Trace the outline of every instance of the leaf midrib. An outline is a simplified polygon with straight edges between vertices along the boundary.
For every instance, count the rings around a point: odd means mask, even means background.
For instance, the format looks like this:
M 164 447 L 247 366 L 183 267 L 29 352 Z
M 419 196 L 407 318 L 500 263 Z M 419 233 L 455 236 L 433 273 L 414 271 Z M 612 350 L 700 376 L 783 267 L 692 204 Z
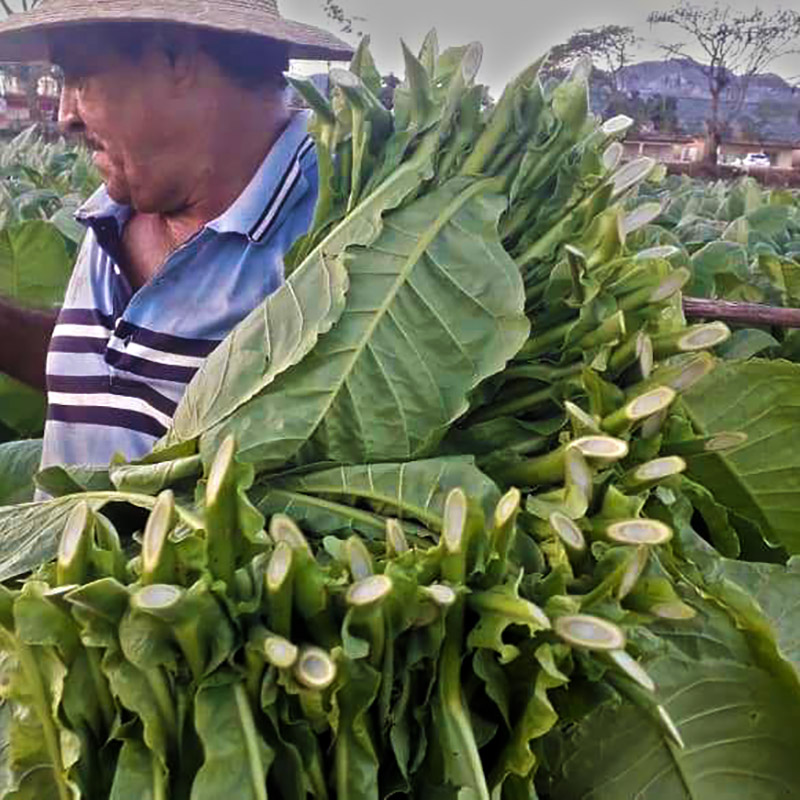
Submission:
M 385 299 L 376 309 L 370 323 L 366 328 L 360 340 L 351 349 L 351 354 L 346 361 L 339 378 L 330 388 L 328 402 L 321 406 L 313 426 L 314 431 L 320 425 L 339 395 L 373 336 L 378 325 L 387 313 L 401 289 L 408 283 L 408 278 L 428 248 L 460 209 L 476 195 L 497 183 L 494 179 L 485 179 L 476 182 L 463 191 L 449 203 L 433 224 L 428 227 L 416 246 L 405 260 L 404 264 Z M 345 305 L 339 324 L 352 313 Z

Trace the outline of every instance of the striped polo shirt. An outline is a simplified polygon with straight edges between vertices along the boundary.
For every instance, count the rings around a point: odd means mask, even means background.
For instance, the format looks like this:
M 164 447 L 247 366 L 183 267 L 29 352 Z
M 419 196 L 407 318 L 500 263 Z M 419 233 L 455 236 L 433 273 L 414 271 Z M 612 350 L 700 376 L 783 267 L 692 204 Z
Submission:
M 202 363 L 234 326 L 283 282 L 283 255 L 311 223 L 318 186 L 316 158 L 307 130 L 308 114 L 296 114 L 242 193 L 228 209 L 170 255 L 152 280 L 134 292 L 118 265 L 122 230 L 132 210 L 111 200 L 103 186 L 78 210 L 77 219 L 88 228 L 52 338 L 47 361 L 48 412 L 44 437 L 42 468 L 56 464 L 106 466 L 117 453 L 130 460 L 144 456 L 166 431 L 186 387 Z

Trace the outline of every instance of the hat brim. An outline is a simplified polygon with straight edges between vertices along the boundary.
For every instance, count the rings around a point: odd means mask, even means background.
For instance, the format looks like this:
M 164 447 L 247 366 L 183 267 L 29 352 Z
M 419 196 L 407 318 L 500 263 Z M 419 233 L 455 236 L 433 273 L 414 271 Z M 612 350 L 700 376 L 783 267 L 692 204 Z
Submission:
M 329 32 L 319 28 L 279 17 L 272 17 L 242 3 L 222 0 L 212 3 L 198 2 L 188 9 L 185 2 L 163 0 L 159 2 L 132 0 L 77 0 L 66 7 L 37 9 L 15 15 L 0 23 L 0 62 L 32 63 L 49 61 L 48 31 L 75 28 L 77 35 L 79 27 L 88 23 L 107 22 L 153 22 L 172 23 L 263 37 L 288 45 L 291 58 L 328 61 L 349 60 L 353 54 L 353 48 Z

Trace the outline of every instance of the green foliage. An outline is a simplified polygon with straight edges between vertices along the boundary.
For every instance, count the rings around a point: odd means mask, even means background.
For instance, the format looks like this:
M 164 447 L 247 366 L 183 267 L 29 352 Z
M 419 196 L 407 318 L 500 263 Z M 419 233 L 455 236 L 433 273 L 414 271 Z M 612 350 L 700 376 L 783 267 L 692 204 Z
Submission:
M 13 710 L 7 797 L 107 798 L 305 797 L 371 800 L 388 795 L 479 800 L 642 797 L 651 800 L 780 797 L 797 784 L 798 677 L 793 615 L 780 607 L 798 591 L 796 563 L 781 564 L 796 547 L 795 365 L 731 359 L 719 367 L 709 348 L 726 346 L 728 358 L 770 351 L 775 345 L 752 332 L 732 338 L 724 324 L 685 326 L 680 294 L 687 285 L 710 294 L 796 297 L 793 240 L 797 198 L 741 183 L 733 189 L 667 182 L 669 198 L 652 159 L 619 163 L 627 117 L 600 124 L 589 112 L 585 64 L 559 84 L 543 87 L 537 61 L 511 83 L 491 111 L 475 79 L 482 52 L 477 44 L 440 52 L 433 33 L 416 56 L 405 48 L 407 75 L 389 112 L 379 101 L 379 74 L 363 41 L 349 71 L 336 71 L 331 101 L 295 81 L 312 108 L 321 184 L 314 224 L 287 256 L 287 282 L 232 332 L 190 384 L 170 431 L 147 458 L 102 469 L 54 468 L 37 477 L 55 499 L 0 508 L 0 647 L 8 663 L 4 696 Z M 35 444 L 8 455 L 29 467 Z M 20 492 L 12 460 L 5 491 Z M 732 561 L 741 554 L 775 564 Z
M 57 306 L 62 299 L 84 230 L 71 216 L 79 205 L 99 184 L 87 153 L 60 143 L 44 143 L 34 126 L 0 148 L 0 295 L 22 306 L 47 309 Z M 45 401 L 41 393 L 2 375 L 0 379 L 0 423 L 14 435 L 28 437 L 40 435 L 44 421 Z
M 732 451 L 699 455 L 689 460 L 689 473 L 711 491 L 717 501 L 758 528 L 767 540 L 793 554 L 800 552 L 796 515 L 800 502 L 800 439 L 796 439 L 800 433 L 800 366 L 789 362 L 753 360 L 725 363 L 683 397 L 684 406 L 696 429 L 702 435 L 734 430 L 748 434 L 747 441 Z
M 23 440 L 0 444 L 0 506 L 13 505 L 33 500 L 33 477 L 38 470 L 41 460 L 42 444 L 41 440 Z

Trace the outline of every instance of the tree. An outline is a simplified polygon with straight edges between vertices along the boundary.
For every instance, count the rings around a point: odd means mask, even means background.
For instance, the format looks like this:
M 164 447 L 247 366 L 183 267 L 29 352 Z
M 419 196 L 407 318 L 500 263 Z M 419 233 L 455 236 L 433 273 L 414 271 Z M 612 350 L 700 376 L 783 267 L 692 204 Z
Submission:
M 648 18 L 651 25 L 662 24 L 672 25 L 691 37 L 691 42 L 662 46 L 669 56 L 678 56 L 691 60 L 706 76 L 711 99 L 710 115 L 706 123 L 706 161 L 715 165 L 724 127 L 742 110 L 752 78 L 761 73 L 775 60 L 790 53 L 796 52 L 800 39 L 800 15 L 794 11 L 780 10 L 769 14 L 758 8 L 748 12 L 736 12 L 728 6 L 716 5 L 710 8 L 703 8 L 683 0 L 668 11 L 651 13 Z M 699 59 L 692 54 L 698 49 L 703 54 Z M 723 109 L 723 101 L 727 101 L 727 109 Z
M 612 97 L 604 109 L 603 114 L 606 118 L 622 114 L 635 120 L 631 131 L 638 133 L 649 132 L 667 134 L 681 134 L 681 128 L 678 113 L 677 98 L 659 94 L 643 97 L 637 90 L 626 93 L 621 92 Z
M 14 14 L 26 12 L 33 9 L 39 4 L 40 0 L 0 0 L 0 7 L 7 17 Z
M 619 76 L 622 69 L 631 62 L 631 53 L 642 39 L 635 35 L 632 28 L 615 25 L 606 25 L 601 27 L 578 30 L 565 42 L 554 47 L 550 52 L 545 67 L 544 74 L 556 77 L 564 76 L 581 58 L 589 57 L 597 68 L 613 93 L 620 92 Z
M 359 38 L 364 35 L 363 31 L 357 29 L 357 24 L 362 23 L 366 21 L 365 17 L 353 16 L 348 15 L 344 8 L 333 0 L 324 0 L 323 7 L 327 16 L 339 25 L 341 32 L 347 34 L 353 34 Z

